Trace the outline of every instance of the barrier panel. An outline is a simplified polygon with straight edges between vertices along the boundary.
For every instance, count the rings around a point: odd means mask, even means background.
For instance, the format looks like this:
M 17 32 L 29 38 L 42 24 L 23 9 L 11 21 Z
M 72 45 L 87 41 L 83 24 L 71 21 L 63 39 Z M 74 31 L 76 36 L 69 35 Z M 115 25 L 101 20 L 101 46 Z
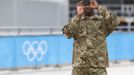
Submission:
M 12 38 L 6 37 L 1 37 L 0 40 L 0 68 L 5 68 L 3 69 L 7 68 L 11 68 L 13 65 L 12 66 L 13 60 L 13 51 L 11 50 L 14 50 L 13 42 L 14 41 L 10 39 Z M 7 43 L 7 41 L 8 41 L 8 42 Z
M 116 32 L 114 33 L 113 33 L 107 37 L 107 46 L 110 60 L 134 60 L 134 33 L 132 32 L 133 33 L 129 33 L 123 32 L 125 33 L 119 32 L 118 33 Z
M 31 36 L 11 37 L 0 37 L 0 58 L 1 62 L 0 63 L 0 67 L 1 69 L 10 68 L 27 67 L 33 67 L 33 68 L 39 65 L 48 65 L 65 64 L 71 64 L 72 56 L 72 46 L 73 39 L 69 40 L 65 38 L 61 35 L 62 36 Z

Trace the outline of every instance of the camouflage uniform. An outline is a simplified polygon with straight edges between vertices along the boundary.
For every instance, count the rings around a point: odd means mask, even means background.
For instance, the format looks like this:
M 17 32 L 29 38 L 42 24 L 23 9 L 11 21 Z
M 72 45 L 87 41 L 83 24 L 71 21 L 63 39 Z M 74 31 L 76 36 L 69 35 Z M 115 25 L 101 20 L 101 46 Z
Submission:
M 108 60 L 108 56 L 106 48 L 106 41 L 105 43 L 106 38 L 115 28 L 119 23 L 119 19 L 118 21 L 117 17 L 104 7 L 100 5 L 99 6 L 97 10 L 102 15 L 100 16 L 90 16 L 92 17 L 84 16 L 77 16 L 79 15 L 74 16 L 70 22 L 66 25 L 64 26 L 63 31 L 63 32 L 67 38 L 74 38 L 73 58 L 73 75 L 103 75 L 107 75 L 102 73 L 98 73 L 104 71 L 103 72 L 105 73 L 106 72 L 105 69 L 109 65 Z M 95 72 L 96 74 L 89 74 L 93 72 Z M 90 72 L 90 73 L 88 72 L 89 70 Z M 81 70 L 81 74 L 80 72 Z M 83 74 L 84 73 L 86 74 Z
M 99 68 L 91 67 L 93 68 L 83 67 L 74 67 L 72 74 L 73 73 L 72 75 L 107 75 L 107 73 L 105 69 L 106 68 Z

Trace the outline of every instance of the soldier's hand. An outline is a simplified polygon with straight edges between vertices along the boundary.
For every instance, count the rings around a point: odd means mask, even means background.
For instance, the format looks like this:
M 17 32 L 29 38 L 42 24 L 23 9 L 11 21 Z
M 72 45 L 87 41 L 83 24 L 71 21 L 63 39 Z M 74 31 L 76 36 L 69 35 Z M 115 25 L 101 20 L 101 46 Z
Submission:
M 77 10 L 77 15 L 82 15 L 84 11 L 84 6 L 81 4 L 80 4 L 76 6 Z
M 89 7 L 95 9 L 97 9 L 99 5 L 96 1 L 97 0 L 91 0 Z

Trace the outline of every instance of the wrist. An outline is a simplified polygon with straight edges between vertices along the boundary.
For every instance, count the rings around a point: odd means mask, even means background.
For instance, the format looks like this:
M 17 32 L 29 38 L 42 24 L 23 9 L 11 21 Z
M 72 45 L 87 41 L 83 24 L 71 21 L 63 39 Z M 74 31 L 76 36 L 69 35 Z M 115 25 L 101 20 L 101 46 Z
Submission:
M 83 12 L 79 11 L 77 11 L 77 15 L 79 15 L 79 16 L 83 14 Z
M 83 15 L 81 14 L 77 14 L 76 17 L 79 18 Z

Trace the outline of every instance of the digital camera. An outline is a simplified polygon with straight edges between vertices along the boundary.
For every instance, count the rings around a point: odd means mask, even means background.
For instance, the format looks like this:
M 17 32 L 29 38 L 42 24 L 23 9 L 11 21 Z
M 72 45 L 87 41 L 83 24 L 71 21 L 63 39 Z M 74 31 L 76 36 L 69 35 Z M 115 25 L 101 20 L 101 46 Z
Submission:
M 90 4 L 90 0 L 82 0 L 83 2 L 84 7 L 85 6 L 89 6 Z

